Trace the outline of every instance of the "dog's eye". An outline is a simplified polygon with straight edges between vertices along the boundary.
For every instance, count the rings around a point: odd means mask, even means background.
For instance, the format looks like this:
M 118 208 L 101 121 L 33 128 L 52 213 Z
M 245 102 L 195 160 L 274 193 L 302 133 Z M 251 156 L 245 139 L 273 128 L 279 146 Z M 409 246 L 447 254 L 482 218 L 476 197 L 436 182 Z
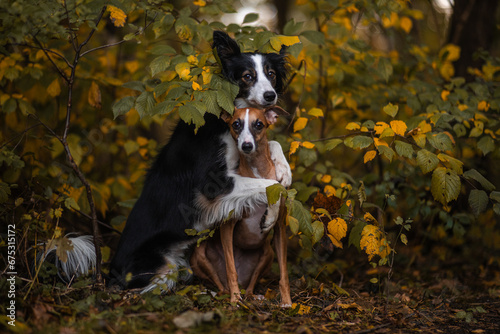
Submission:
M 232 123 L 232 126 L 235 131 L 238 131 L 241 127 L 241 123 L 238 121 L 236 121 Z
M 247 81 L 251 81 L 253 80 L 253 76 L 250 74 L 245 74 L 243 77 L 244 80 Z
M 256 130 L 262 130 L 264 128 L 264 124 L 260 121 L 257 121 L 254 126 Z
M 275 76 L 275 72 L 271 70 L 267 72 L 269 73 L 267 74 L 269 78 L 274 78 Z

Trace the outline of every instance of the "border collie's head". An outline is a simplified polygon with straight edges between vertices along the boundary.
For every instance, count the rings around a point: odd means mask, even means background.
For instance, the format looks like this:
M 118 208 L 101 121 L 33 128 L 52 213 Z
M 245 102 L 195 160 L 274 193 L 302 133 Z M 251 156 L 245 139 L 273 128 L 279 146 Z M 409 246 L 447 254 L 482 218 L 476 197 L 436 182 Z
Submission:
M 252 107 L 263 108 L 275 105 L 278 99 L 278 95 L 283 93 L 287 72 L 286 48 L 283 46 L 280 53 L 271 53 L 267 54 L 259 53 L 242 53 L 236 41 L 229 37 L 225 32 L 219 31 L 214 31 L 213 36 L 213 46 L 216 50 L 222 66 L 222 73 L 226 78 L 239 86 L 240 90 L 235 102 L 236 108 Z

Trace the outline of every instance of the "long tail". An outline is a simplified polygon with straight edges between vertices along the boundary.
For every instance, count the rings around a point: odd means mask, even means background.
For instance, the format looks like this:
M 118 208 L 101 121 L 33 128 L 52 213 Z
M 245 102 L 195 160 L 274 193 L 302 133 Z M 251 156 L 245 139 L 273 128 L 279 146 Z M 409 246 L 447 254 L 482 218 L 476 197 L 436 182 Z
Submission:
M 88 235 L 84 235 L 82 236 L 72 237 L 61 239 L 59 240 L 69 240 L 73 250 L 66 250 L 65 253 L 61 254 L 56 250 L 62 245 L 56 241 L 49 244 L 49 248 L 42 253 L 39 253 L 37 257 L 37 263 L 44 262 L 49 258 L 53 260 L 57 268 L 58 275 L 64 282 L 69 282 L 73 279 L 82 275 L 85 275 L 95 270 L 96 264 L 96 260 L 95 247 L 92 240 L 92 236 Z

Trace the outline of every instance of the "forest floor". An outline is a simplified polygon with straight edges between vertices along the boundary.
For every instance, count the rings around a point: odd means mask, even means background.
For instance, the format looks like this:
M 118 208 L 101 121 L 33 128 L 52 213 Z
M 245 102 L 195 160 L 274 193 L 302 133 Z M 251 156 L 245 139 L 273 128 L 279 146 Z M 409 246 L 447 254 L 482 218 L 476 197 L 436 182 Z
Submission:
M 190 285 L 181 285 L 175 294 L 160 295 L 152 293 L 141 295 L 120 291 L 112 291 L 94 288 L 90 278 L 78 280 L 70 288 L 55 280 L 36 284 L 28 294 L 29 281 L 17 281 L 16 327 L 7 325 L 8 318 L 0 314 L 0 328 L 19 333 L 179 333 L 428 333 L 500 333 L 500 269 L 497 257 L 487 255 L 485 262 L 474 256 L 468 256 L 469 260 L 457 256 L 447 261 L 440 261 L 431 255 L 414 257 L 411 261 L 401 261 L 397 258 L 391 272 L 387 266 L 373 268 L 365 261 L 357 264 L 347 256 L 361 258 L 359 253 L 342 251 L 327 262 L 296 260 L 297 264 L 289 263 L 293 308 L 284 309 L 279 306 L 278 273 L 274 270 L 270 277 L 260 281 L 256 292 L 265 296 L 264 300 L 244 300 L 236 305 L 229 303 L 227 295 L 213 295 L 197 281 Z M 6 282 L 3 277 L 0 282 L 1 294 L 5 295 Z M 2 298 L 2 311 L 7 312 Z

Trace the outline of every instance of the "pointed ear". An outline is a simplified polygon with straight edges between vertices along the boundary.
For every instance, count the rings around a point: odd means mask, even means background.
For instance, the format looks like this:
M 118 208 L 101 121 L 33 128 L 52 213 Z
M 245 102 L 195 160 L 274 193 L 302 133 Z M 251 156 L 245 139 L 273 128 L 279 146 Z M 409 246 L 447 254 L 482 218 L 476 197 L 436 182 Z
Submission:
M 265 115 L 266 119 L 269 124 L 273 124 L 277 122 L 278 116 L 282 115 L 284 116 L 289 115 L 289 113 L 285 111 L 285 110 L 278 106 L 274 106 L 265 109 Z
M 222 109 L 221 116 L 220 116 L 222 120 L 223 120 L 227 123 L 229 124 L 230 120 L 231 122 L 232 117 L 233 116 L 226 111 L 227 110 Z M 235 109 L 236 111 L 236 108 Z
M 217 30 L 213 32 L 213 48 L 216 52 L 216 56 L 222 61 L 230 57 L 239 55 L 241 52 L 237 42 L 233 39 L 226 33 L 222 31 L 217 31 Z

